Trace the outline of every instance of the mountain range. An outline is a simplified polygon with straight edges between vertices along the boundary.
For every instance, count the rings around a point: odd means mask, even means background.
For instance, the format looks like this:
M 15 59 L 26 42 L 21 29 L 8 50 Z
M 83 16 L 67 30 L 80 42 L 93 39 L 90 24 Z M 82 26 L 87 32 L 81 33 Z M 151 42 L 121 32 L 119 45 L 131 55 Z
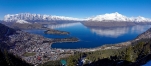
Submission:
M 65 20 L 70 21 L 78 21 L 76 20 L 80 21 L 81 19 L 69 17 L 62 16 L 58 16 L 46 15 L 35 14 L 25 13 L 20 13 L 18 14 L 11 14 L 13 15 L 8 14 L 4 16 L 4 21 L 8 22 L 12 22 L 20 20 L 21 22 L 28 23 L 25 21 L 53 21 L 60 20 L 67 21 Z M 23 20 L 24 20 L 24 21 L 23 22 Z
M 13 14 L 9 15 L 11 14 L 8 14 L 4 16 L 4 21 L 9 22 L 14 22 L 23 23 L 27 23 L 32 21 L 36 22 L 39 21 L 37 22 L 42 22 L 57 21 L 88 21 L 103 22 L 151 22 L 151 19 L 139 16 L 137 17 L 128 17 L 118 13 L 119 12 L 114 12 L 116 13 L 107 13 L 102 15 L 98 15 L 94 17 L 91 17 L 83 19 L 76 18 L 70 17 L 60 16 L 46 15 L 35 14 L 25 13 Z

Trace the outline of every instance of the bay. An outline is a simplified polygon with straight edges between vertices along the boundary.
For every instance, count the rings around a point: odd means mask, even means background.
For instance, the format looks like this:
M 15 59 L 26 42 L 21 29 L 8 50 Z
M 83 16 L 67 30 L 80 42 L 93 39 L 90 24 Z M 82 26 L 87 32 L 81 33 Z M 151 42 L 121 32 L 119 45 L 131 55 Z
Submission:
M 138 25 L 129 27 L 125 27 L 109 28 L 93 28 L 87 27 L 82 24 L 80 22 L 78 23 L 74 23 L 60 24 L 52 25 L 48 25 L 49 28 L 58 30 L 70 32 L 70 35 L 54 35 L 44 34 L 44 30 L 26 30 L 24 31 L 28 32 L 41 35 L 48 38 L 59 38 L 72 37 L 76 37 L 80 39 L 80 41 L 79 42 L 71 43 L 55 43 L 50 46 L 53 48 L 61 48 L 68 49 L 66 48 L 70 49 L 81 48 L 92 48 L 104 45 L 105 44 L 113 44 L 127 41 L 131 40 L 135 38 L 140 34 L 144 32 L 151 27 L 151 25 Z

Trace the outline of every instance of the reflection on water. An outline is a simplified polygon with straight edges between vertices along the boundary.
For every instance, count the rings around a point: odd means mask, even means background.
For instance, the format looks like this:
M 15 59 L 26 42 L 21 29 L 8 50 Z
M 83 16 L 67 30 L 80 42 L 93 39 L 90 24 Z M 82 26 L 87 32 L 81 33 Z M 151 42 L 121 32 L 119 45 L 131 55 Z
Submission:
M 151 66 L 151 60 L 149 61 L 145 64 L 142 66 Z
M 117 37 L 124 34 L 128 32 L 128 28 L 126 27 L 122 28 L 118 28 L 108 29 L 100 29 L 102 28 L 98 29 L 99 28 L 96 29 L 92 28 L 91 31 L 97 34 L 97 35 L 109 37 Z
M 137 26 L 134 26 L 130 29 L 131 33 L 132 33 L 137 32 L 135 33 L 140 33 L 144 32 L 151 27 L 151 25 L 135 25 Z
M 133 32 L 138 33 L 142 33 L 143 32 L 150 27 L 151 27 L 151 25 L 143 26 L 145 25 L 135 25 L 137 26 L 128 27 L 124 27 L 110 28 L 104 28 L 106 29 L 98 28 L 90 28 L 93 33 L 95 33 L 100 36 L 113 37 L 115 37 L 113 38 L 121 36 L 127 33 L 135 33 Z
M 65 23 L 61 24 L 57 24 L 53 25 L 48 25 L 48 28 L 54 29 L 59 28 L 61 28 L 73 26 L 77 24 L 80 24 L 78 23 Z
M 92 28 L 88 27 L 88 29 L 90 29 L 92 33 L 94 33 L 100 36 L 102 36 L 116 38 L 125 34 L 130 33 L 135 33 L 139 34 L 145 31 L 147 31 L 145 30 L 151 27 L 151 25 L 135 25 L 137 26 L 128 27 L 124 27 L 110 28 Z M 79 22 L 77 23 L 68 23 L 58 24 L 52 25 L 48 25 L 48 28 L 54 29 L 65 28 L 78 25 L 81 25 Z

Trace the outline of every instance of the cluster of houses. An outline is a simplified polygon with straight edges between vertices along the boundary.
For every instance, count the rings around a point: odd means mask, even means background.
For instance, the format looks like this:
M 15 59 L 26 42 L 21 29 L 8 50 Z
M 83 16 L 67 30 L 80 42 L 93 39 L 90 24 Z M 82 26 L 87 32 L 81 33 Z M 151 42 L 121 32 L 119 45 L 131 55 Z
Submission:
M 52 40 L 53 39 L 44 38 L 43 36 L 31 34 L 21 31 L 18 31 L 17 34 L 10 35 L 9 37 L 10 39 L 10 43 L 12 43 L 13 44 L 11 48 L 10 47 L 9 51 L 16 55 L 20 56 L 21 57 L 26 61 L 29 63 L 36 64 L 44 63 L 44 62 L 57 60 L 61 58 L 66 57 L 74 53 L 74 51 L 69 49 L 63 50 L 65 49 L 59 49 L 51 48 Z M 27 56 L 24 56 L 24 54 L 26 54 L 27 52 Z M 28 55 L 29 53 L 29 57 Z

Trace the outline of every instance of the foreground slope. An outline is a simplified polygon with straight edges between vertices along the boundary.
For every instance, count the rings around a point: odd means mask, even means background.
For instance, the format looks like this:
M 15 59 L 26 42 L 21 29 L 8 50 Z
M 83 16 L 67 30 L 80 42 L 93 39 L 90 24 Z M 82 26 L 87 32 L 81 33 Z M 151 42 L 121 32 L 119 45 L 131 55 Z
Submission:
M 20 58 L 21 57 L 16 56 L 13 54 L 7 51 L 10 47 L 10 46 L 11 45 L 6 42 L 5 41 L 9 40 L 8 36 L 16 33 L 16 30 L 15 30 L 4 25 L 0 23 L 0 66 L 31 66 L 33 65 L 29 64 Z
M 4 51 L 0 50 L 0 66 L 32 66 L 34 65 L 30 64 L 23 60 L 19 57 L 15 56 L 11 53 L 8 53 L 7 50 L 2 50 Z

